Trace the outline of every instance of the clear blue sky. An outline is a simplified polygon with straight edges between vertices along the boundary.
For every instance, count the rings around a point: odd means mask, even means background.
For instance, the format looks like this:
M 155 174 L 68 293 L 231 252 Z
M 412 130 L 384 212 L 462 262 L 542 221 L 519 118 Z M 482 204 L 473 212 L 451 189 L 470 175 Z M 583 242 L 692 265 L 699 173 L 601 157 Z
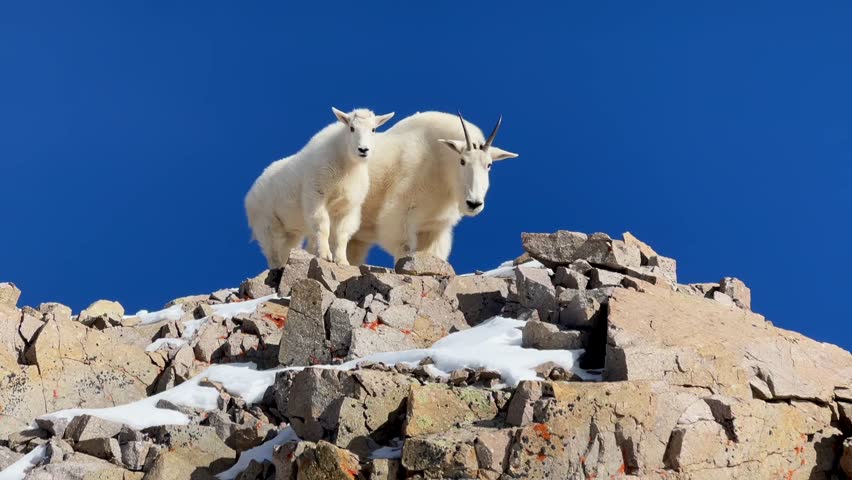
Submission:
M 21 302 L 61 301 L 78 310 L 98 298 L 118 299 L 130 310 L 159 307 L 170 298 L 232 286 L 263 269 L 264 262 L 245 222 L 242 200 L 252 181 L 269 162 L 297 151 L 316 130 L 333 121 L 330 106 L 395 111 L 399 117 L 427 109 L 462 112 L 487 130 L 500 112 L 506 118 L 497 144 L 522 156 L 496 165 L 485 213 L 459 224 L 451 260 L 459 271 L 489 268 L 520 253 L 520 232 L 565 229 L 616 234 L 629 230 L 679 262 L 680 278 L 687 282 L 714 281 L 729 274 L 744 279 L 753 290 L 754 308 L 781 326 L 852 349 L 848 295 L 852 245 L 852 3 L 829 0 L 822 2 L 549 2 L 547 8 L 534 2 L 85 2 L 3 2 L 0 14 L 0 280 L 14 281 L 25 291 Z M 387 257 L 374 253 L 371 260 L 387 264 Z

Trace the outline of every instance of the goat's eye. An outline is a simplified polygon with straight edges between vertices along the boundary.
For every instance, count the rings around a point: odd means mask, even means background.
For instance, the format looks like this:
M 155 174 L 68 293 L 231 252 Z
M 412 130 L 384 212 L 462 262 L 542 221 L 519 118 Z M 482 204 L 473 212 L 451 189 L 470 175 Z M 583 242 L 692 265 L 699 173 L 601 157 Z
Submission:
M 373 128 L 372 131 L 374 134 L 376 132 L 376 128 Z
M 465 160 L 463 158 L 460 161 L 460 163 L 463 167 L 466 163 Z
M 492 164 L 489 163 L 487 166 L 487 169 L 491 170 L 490 169 L 492 165 Z
M 355 131 L 354 127 L 350 126 L 350 132 L 354 132 Z

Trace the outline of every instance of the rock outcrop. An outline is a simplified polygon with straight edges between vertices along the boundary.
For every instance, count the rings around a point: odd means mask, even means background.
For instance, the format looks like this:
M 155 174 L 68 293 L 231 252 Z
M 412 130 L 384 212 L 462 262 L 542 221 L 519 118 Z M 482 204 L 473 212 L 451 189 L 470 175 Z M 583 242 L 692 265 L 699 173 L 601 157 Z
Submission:
M 395 268 L 339 266 L 295 250 L 284 269 L 262 272 L 235 289 L 176 299 L 159 313 L 127 316 L 117 302 L 98 301 L 77 316 L 60 304 L 18 308 L 20 292 L 12 283 L 0 284 L 0 470 L 38 453 L 27 478 L 194 479 L 218 475 L 242 480 L 377 479 L 839 479 L 852 477 L 852 355 L 841 349 L 776 327 L 751 309 L 751 292 L 742 280 L 726 277 L 716 283 L 678 284 L 677 263 L 627 232 L 621 240 L 606 235 L 561 231 L 549 234 L 523 234 L 524 256 L 492 272 L 457 276 L 449 264 L 423 254 L 399 260 Z M 175 392 L 149 401 L 184 420 L 131 425 L 136 419 L 103 414 L 96 408 L 127 404 L 185 384 L 194 387 L 202 407 L 182 404 Z M 278 371 L 228 385 L 206 370 L 209 365 L 247 362 Z M 482 337 L 448 352 L 446 340 L 490 326 L 495 315 L 513 319 L 511 340 Z M 513 342 L 518 359 L 495 358 L 489 341 Z M 44 416 L 70 407 L 91 409 L 74 415 Z M 261 381 L 261 394 L 246 393 Z

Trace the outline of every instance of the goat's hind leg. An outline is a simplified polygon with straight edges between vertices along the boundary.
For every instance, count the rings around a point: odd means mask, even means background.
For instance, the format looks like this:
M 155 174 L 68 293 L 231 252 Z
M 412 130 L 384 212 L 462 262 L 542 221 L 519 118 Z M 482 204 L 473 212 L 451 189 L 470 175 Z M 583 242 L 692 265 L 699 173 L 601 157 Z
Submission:
M 365 263 L 370 249 L 372 245 L 370 243 L 355 239 L 350 239 L 350 240 L 347 246 L 347 258 L 352 265 L 361 265 Z
M 267 257 L 270 268 L 282 268 L 287 264 L 291 250 L 299 246 L 303 242 L 304 235 L 299 232 L 287 231 L 285 226 L 279 222 L 277 225 L 271 226 L 268 230 L 268 241 L 271 247 Z M 266 246 L 263 251 L 266 253 Z

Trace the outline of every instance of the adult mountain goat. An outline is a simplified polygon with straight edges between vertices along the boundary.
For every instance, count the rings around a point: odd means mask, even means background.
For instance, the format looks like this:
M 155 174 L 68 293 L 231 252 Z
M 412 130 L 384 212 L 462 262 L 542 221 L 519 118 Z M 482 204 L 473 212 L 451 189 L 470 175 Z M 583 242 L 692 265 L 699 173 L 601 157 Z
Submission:
M 332 108 L 338 120 L 315 134 L 299 152 L 269 165 L 255 182 L 245 198 L 245 206 L 250 226 L 271 268 L 281 267 L 287 263 L 291 249 L 301 245 L 306 236 L 310 236 L 310 243 L 319 257 L 348 265 L 346 254 L 347 243 L 360 224 L 361 206 L 367 194 L 369 185 L 367 165 L 374 155 L 375 130 L 393 117 L 394 113 L 376 116 L 371 110 L 357 109 L 348 114 Z
M 501 116 L 487 141 L 478 127 L 458 116 L 440 112 L 423 112 L 407 117 L 376 138 L 376 155 L 369 162 L 370 189 L 362 207 L 361 226 L 349 242 L 348 257 L 353 264 L 362 264 L 371 245 L 377 243 L 397 259 L 417 251 L 424 251 L 443 259 L 448 259 L 452 245 L 452 230 L 463 216 L 475 216 L 483 211 L 489 184 L 489 172 L 493 162 L 519 156 L 492 145 L 502 121 Z

